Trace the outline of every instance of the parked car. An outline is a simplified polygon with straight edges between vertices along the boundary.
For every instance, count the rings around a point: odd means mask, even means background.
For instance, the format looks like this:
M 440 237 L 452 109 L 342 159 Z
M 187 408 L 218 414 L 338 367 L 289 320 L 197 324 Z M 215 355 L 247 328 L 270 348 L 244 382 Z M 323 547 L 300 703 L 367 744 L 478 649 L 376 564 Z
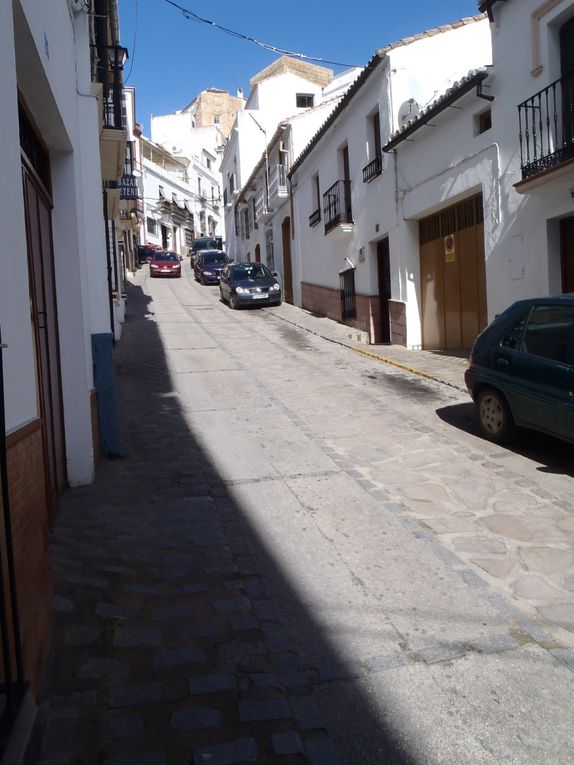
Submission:
M 226 255 L 223 251 L 210 249 L 199 251 L 196 255 L 193 264 L 194 275 L 195 279 L 203 284 L 218 284 L 220 280 L 220 275 L 223 268 L 230 262 Z
M 150 277 L 181 277 L 181 266 L 180 257 L 175 252 L 156 251 L 150 263 Z
M 478 336 L 473 346 L 465 379 L 468 390 L 476 404 L 480 429 L 488 439 L 498 442 L 505 442 L 511 438 L 517 425 L 532 428 L 574 443 L 574 293 L 563 296 L 522 300 L 512 305 Z
M 282 298 L 281 287 L 276 278 L 276 274 L 271 272 L 266 266 L 260 263 L 245 262 L 228 265 L 222 270 L 220 284 L 220 295 L 222 300 L 228 303 L 233 310 L 243 305 L 280 305 Z

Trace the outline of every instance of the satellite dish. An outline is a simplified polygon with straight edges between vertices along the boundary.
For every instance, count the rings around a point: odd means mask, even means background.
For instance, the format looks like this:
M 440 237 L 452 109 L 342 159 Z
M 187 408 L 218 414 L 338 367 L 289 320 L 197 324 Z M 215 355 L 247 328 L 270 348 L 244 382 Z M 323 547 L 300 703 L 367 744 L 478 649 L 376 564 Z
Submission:
M 414 98 L 411 98 L 402 103 L 398 111 L 398 120 L 400 127 L 404 127 L 407 123 L 420 115 L 421 111 L 420 107 Z

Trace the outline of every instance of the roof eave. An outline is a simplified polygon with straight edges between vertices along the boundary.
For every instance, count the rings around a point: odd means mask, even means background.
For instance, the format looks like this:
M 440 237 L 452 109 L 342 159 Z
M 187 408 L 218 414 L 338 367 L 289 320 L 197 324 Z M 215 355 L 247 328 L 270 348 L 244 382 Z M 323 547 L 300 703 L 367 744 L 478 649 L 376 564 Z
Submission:
M 416 119 L 410 126 L 390 140 L 383 148 L 383 152 L 388 153 L 414 133 L 443 111 L 453 104 L 485 80 L 490 75 L 485 71 L 480 71 L 475 74 L 452 93 L 443 99 L 433 107 L 429 108 L 421 117 Z

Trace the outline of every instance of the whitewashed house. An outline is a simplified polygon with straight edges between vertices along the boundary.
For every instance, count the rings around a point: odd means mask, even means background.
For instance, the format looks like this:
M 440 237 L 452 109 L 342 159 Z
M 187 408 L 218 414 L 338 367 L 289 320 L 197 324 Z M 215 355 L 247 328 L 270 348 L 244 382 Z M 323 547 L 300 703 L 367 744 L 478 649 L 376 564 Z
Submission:
M 280 122 L 285 119 L 319 104 L 324 100 L 323 90 L 333 81 L 333 71 L 327 68 L 285 57 L 281 57 L 250 79 L 250 92 L 244 109 L 238 113 L 223 154 L 221 166 L 225 223 L 226 248 L 229 255 L 237 261 L 247 256 L 240 236 L 239 219 L 239 210 L 234 204 L 240 191 L 264 153 L 265 148 L 273 136 Z
M 241 244 L 242 258 L 264 263 L 279 276 L 283 289 L 283 297 L 288 302 L 300 302 L 299 275 L 293 268 L 291 249 L 293 230 L 290 205 L 290 189 L 287 176 L 294 158 L 300 154 L 329 114 L 339 102 L 343 95 L 335 95 L 317 106 L 281 121 L 258 162 L 234 202 Z
M 445 93 L 391 139 L 383 150 L 395 154 L 399 229 L 391 242 L 391 258 L 401 259 L 415 286 L 416 299 L 407 304 L 409 345 L 426 348 L 469 348 L 479 330 L 516 299 L 574 291 L 574 124 L 572 117 L 574 72 L 574 2 L 524 3 L 481 2 L 492 21 L 493 67 L 468 73 L 454 88 Z
M 194 218 L 195 237 L 206 236 L 223 236 L 224 225 L 222 211 L 222 183 L 220 167 L 225 137 L 218 124 L 196 127 L 192 121 L 192 115 L 185 110 L 176 114 L 151 117 L 151 139 L 156 146 L 160 146 L 177 160 L 186 164 L 187 182 L 192 190 L 189 198 Z
M 189 171 L 190 161 L 184 157 L 176 157 L 162 147 L 142 136 L 140 140 L 142 161 L 143 195 L 144 203 L 139 242 L 186 256 L 194 238 L 196 199 L 197 194 L 190 184 Z
M 492 107 L 492 131 L 501 151 L 499 191 L 501 210 L 501 223 L 487 243 L 487 285 L 489 318 L 515 300 L 524 297 L 574 291 L 574 3 L 570 0 L 508 0 L 508 2 L 481 2 L 480 9 L 488 12 L 491 19 L 495 76 L 491 90 L 495 98 Z
M 402 180 L 391 156 L 382 153 L 382 148 L 399 127 L 408 124 L 441 94 L 472 70 L 491 63 L 490 27 L 485 16 L 476 16 L 425 32 L 379 49 L 328 119 L 294 163 L 289 175 L 293 192 L 293 215 L 295 222 L 293 260 L 301 281 L 300 306 L 346 323 L 370 342 L 396 342 L 414 347 L 420 344 L 418 331 L 411 335 L 412 315 L 418 318 L 419 272 L 401 255 L 409 242 L 404 239 L 397 202 Z M 429 157 L 421 161 L 431 166 L 434 158 Z
M 0 164 L 4 192 L 0 209 L 0 230 L 2 234 L 0 294 L 1 363 L 0 368 L 0 474 L 5 598 L 1 602 L 0 639 L 8 655 L 0 671 L 1 693 L 0 717 L 4 732 L 14 722 L 26 683 L 35 695 L 43 675 L 51 628 L 51 577 L 47 540 L 58 497 L 66 486 L 91 482 L 99 445 L 109 453 L 116 450 L 112 352 L 114 319 L 108 277 L 106 218 L 112 221 L 119 198 L 117 184 L 124 170 L 127 134 L 122 119 L 122 66 L 127 51 L 119 45 L 117 3 L 113 0 L 35 2 L 13 0 L 0 3 Z M 14 621 L 16 603 L 20 620 Z

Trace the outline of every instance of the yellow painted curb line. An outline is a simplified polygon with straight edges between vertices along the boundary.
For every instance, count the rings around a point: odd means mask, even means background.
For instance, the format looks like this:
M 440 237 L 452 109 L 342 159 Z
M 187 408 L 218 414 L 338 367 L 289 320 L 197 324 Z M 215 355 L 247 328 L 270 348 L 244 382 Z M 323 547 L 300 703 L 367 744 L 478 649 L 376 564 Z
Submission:
M 358 348 L 339 339 L 332 338 L 324 335 L 312 329 L 310 329 L 286 318 L 270 312 L 273 317 L 290 324 L 335 344 L 345 347 L 354 352 L 361 355 L 390 365 L 410 373 L 453 388 L 459 391 L 466 392 L 466 388 L 454 384 L 410 366 L 378 354 Z

